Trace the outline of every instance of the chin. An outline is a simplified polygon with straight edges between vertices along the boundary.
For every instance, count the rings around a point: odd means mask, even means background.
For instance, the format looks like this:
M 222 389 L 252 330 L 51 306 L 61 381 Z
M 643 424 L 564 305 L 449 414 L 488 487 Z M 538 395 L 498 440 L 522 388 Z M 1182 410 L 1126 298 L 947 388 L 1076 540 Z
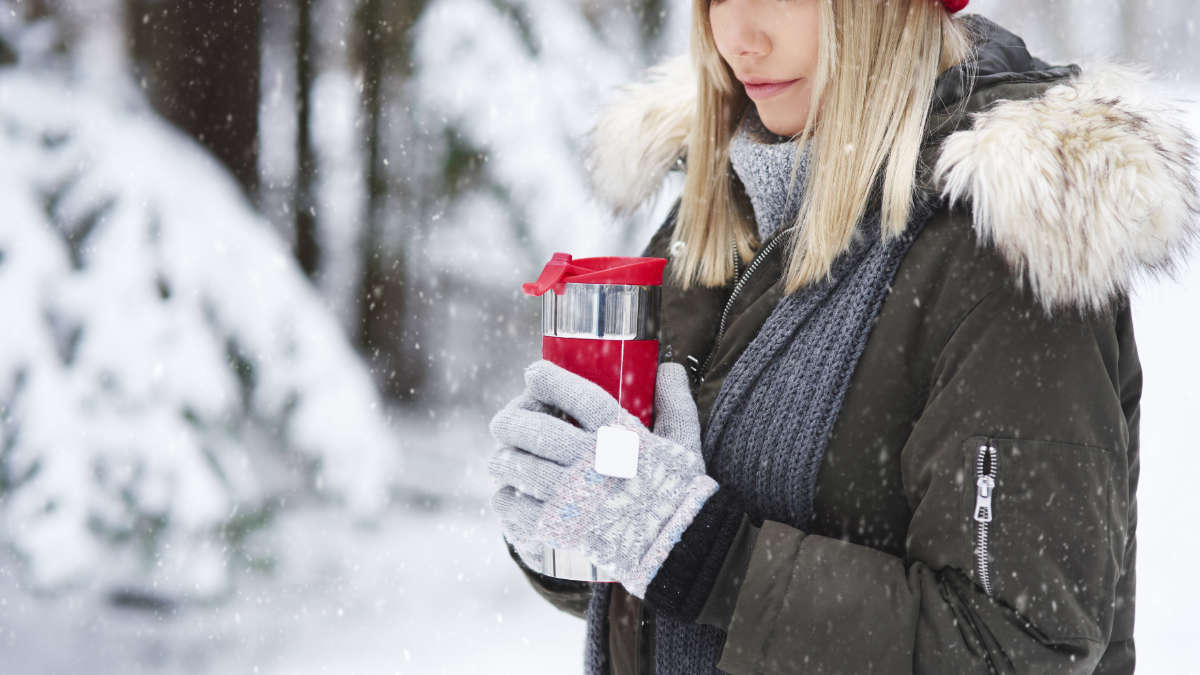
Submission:
M 793 136 L 798 133 L 803 129 L 803 124 L 782 124 L 764 117 L 760 114 L 760 118 L 767 129 L 778 136 Z
M 767 129 L 778 136 L 793 136 L 803 130 L 804 117 L 791 114 L 784 116 L 773 114 L 771 110 L 764 110 L 764 106 L 757 106 L 757 110 L 760 120 Z M 793 113 L 790 109 L 786 112 Z

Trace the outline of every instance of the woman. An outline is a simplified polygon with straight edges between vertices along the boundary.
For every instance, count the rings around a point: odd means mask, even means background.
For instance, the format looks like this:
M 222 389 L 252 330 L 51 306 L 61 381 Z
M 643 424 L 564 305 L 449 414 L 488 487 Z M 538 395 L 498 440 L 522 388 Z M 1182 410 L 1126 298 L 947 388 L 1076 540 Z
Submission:
M 670 61 L 609 110 L 594 132 L 597 187 L 620 209 L 631 209 L 656 191 L 668 167 L 687 165 L 683 194 L 642 255 L 667 257 L 654 430 L 646 429 L 596 386 L 542 360 L 526 370 L 526 390 L 492 419 L 491 430 L 501 444 L 488 465 L 499 487 L 493 501 L 512 554 L 542 596 L 586 620 L 588 673 L 1132 672 L 1134 662 L 1133 617 L 1140 371 L 1127 295 L 1134 277 L 1174 266 L 1199 229 L 1194 140 L 1169 105 L 1151 95 L 1139 74 L 1122 68 L 1053 67 L 1029 55 L 1020 39 L 981 16 L 954 16 L 966 1 L 696 0 L 690 61 Z M 591 584 L 546 578 L 528 568 L 539 541 L 583 551 L 621 583 Z M 638 477 L 628 480 L 597 475 L 591 465 L 599 425 L 633 428 L 640 443 Z M 552 416 L 556 408 L 578 420 L 578 428 Z

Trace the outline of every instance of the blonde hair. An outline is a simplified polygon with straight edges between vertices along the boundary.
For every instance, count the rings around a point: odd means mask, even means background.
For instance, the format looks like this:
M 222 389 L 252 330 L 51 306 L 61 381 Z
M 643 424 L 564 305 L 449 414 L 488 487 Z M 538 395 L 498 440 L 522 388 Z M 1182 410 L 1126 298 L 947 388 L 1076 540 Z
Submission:
M 784 273 L 786 294 L 827 277 L 835 258 L 849 246 L 882 170 L 881 236 L 885 241 L 904 232 L 912 205 L 919 156 L 937 74 L 971 57 L 972 44 L 967 25 L 946 11 L 939 0 L 819 0 L 819 44 L 809 115 L 803 130 L 796 135 L 798 155 L 809 142 L 813 154 L 796 224 L 797 230 Z M 694 0 L 690 54 L 698 79 L 696 119 L 687 141 L 687 172 L 673 237 L 684 245 L 671 266 L 676 283 L 686 289 L 694 282 L 704 286 L 722 286 L 735 271 L 729 244 L 734 243 L 744 263 L 757 243 L 756 230 L 739 197 L 729 159 L 729 143 L 742 112 L 752 103 L 716 49 L 709 19 L 709 0 Z

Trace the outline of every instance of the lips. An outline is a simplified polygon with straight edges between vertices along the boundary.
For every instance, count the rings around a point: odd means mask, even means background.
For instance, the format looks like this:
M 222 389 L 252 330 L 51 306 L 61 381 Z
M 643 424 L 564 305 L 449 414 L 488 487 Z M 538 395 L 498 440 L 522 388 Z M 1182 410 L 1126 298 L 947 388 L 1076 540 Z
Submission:
M 747 79 L 742 81 L 748 96 L 753 99 L 762 99 L 770 97 L 779 93 L 800 80 L 796 79 L 780 81 L 776 80 Z

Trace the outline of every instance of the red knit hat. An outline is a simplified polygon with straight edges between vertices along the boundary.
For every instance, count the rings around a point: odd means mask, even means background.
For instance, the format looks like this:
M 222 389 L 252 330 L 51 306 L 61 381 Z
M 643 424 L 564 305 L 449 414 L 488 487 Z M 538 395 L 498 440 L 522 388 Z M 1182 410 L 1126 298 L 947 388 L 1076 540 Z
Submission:
M 970 0 L 941 0 L 942 3 L 949 12 L 954 13 L 964 9 L 968 4 Z

